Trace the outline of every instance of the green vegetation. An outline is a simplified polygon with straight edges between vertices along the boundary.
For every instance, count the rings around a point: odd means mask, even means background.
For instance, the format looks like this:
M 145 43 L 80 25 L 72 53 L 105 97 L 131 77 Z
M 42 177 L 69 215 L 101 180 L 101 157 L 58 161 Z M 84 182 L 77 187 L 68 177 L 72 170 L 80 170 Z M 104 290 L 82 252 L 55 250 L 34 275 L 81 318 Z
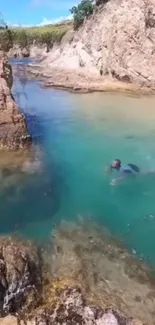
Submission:
M 72 9 L 70 10 L 73 15 L 74 23 L 74 29 L 77 30 L 84 21 L 85 19 L 86 18 L 92 14 L 94 10 L 95 5 L 93 3 L 95 2 L 92 0 L 83 0 L 76 6 L 72 7 Z
M 8 29 L 9 30 L 3 29 L 5 28 L 0 29 L 0 43 L 2 46 L 6 48 L 6 43 L 7 45 L 10 41 L 10 37 L 8 33 L 8 30 L 11 36 L 12 42 L 13 44 L 17 44 L 22 48 L 23 48 L 32 44 L 35 42 L 36 45 L 46 44 L 48 50 L 52 47 L 54 42 L 60 42 L 62 38 L 69 29 L 71 28 L 72 24 L 71 22 L 65 22 L 65 23 L 43 26 L 24 28 L 20 27 Z
M 2 42 L 0 37 L 0 50 L 3 49 L 1 50 L 8 51 L 12 46 L 12 36 L 10 31 L 8 27 L 3 18 L 2 14 L 0 12 L 0 31 L 2 38 Z
M 74 30 L 77 30 L 83 23 L 85 19 L 89 17 L 89 16 L 93 14 L 95 8 L 97 8 L 97 6 L 104 5 L 110 0 L 83 0 L 76 6 L 72 7 L 72 9 L 70 9 L 70 11 L 73 15 L 74 23 Z
M 12 35 L 11 31 L 7 27 L 4 29 L 0 29 L 0 49 L 4 50 L 5 52 L 9 51 L 10 47 L 11 49 L 13 45 Z

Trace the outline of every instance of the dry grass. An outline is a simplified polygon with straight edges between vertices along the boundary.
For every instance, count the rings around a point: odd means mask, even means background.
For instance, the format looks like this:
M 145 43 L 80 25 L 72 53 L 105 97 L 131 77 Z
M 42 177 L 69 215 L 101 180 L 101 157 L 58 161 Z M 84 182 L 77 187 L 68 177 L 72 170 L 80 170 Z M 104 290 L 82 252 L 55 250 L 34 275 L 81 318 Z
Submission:
M 7 43 L 19 44 L 22 48 L 31 44 L 35 41 L 36 44 L 44 44 L 44 43 L 50 46 L 52 46 L 54 42 L 58 42 L 59 43 L 68 30 L 72 28 L 72 22 L 68 21 L 62 23 L 53 25 L 40 26 L 36 27 L 19 27 L 13 28 L 9 30 L 11 32 L 9 35 L 7 30 L 3 29 L 0 30 L 0 44 L 3 45 Z M 11 40 L 7 38 L 9 38 L 10 34 L 11 34 Z

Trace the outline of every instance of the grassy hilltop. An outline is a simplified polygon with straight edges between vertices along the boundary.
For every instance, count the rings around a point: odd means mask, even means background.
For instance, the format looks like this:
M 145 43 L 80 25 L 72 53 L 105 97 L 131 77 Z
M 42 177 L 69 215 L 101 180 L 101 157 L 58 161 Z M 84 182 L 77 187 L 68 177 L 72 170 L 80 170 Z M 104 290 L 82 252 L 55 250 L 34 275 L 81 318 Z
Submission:
M 62 38 L 68 30 L 72 28 L 72 23 L 71 21 L 68 21 L 53 25 L 54 24 L 52 24 L 44 26 L 26 27 L 19 27 L 7 29 L 5 28 L 1 28 L 0 31 L 0 43 L 2 47 L 6 50 L 13 46 L 14 44 L 18 44 L 21 48 L 23 48 L 30 45 L 35 41 L 36 44 L 46 44 L 47 46 L 51 46 L 55 42 L 60 42 Z

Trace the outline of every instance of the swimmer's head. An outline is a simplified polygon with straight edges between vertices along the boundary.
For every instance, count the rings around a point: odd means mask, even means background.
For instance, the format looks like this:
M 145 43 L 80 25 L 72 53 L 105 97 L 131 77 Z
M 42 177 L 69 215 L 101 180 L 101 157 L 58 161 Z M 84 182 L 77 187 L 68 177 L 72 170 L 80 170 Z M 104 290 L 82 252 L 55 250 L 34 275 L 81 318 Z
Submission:
M 117 169 L 120 168 L 121 164 L 121 160 L 117 159 L 113 160 L 113 161 L 111 165 L 112 170 L 113 169 Z

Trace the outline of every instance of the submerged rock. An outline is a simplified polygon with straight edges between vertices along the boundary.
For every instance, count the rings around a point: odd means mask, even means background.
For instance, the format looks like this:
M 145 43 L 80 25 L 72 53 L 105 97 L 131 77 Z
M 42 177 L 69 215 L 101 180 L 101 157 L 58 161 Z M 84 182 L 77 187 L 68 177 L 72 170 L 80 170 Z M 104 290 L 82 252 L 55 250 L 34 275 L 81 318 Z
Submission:
M 65 279 L 63 278 L 72 279 L 72 285 L 80 285 L 83 290 L 85 299 L 89 305 L 98 305 L 104 309 L 121 310 L 129 317 L 137 318 L 149 325 L 154 325 L 155 321 L 154 308 L 155 310 L 155 276 L 153 270 L 148 266 L 137 258 L 135 254 L 131 254 L 125 249 L 124 245 L 110 235 L 107 229 L 98 226 L 86 217 L 74 223 L 68 222 L 63 222 L 53 230 L 51 244 L 43 253 L 46 261 L 48 261 L 50 270 L 49 272 L 54 278 Z M 62 286 L 58 284 L 58 287 Z
M 130 321 L 131 319 L 127 318 L 122 314 L 118 311 L 110 309 L 104 310 L 98 307 L 94 306 L 93 307 L 86 304 L 85 300 L 83 297 L 81 289 L 77 288 L 67 288 L 58 292 L 59 299 L 54 308 L 50 310 L 46 309 L 40 312 L 40 314 L 36 316 L 34 323 L 35 325 L 62 324 L 66 325 L 69 324 L 75 325 L 79 324 L 94 325 L 120 325 L 122 324 L 127 325 L 131 324 Z
M 125 317 L 121 312 L 117 310 L 109 309 L 104 310 L 100 307 L 87 305 L 83 297 L 81 289 L 77 288 L 65 288 L 57 292 L 57 298 L 58 300 L 54 307 L 42 309 L 41 311 L 37 312 L 34 318 L 28 321 L 21 322 L 17 322 L 17 319 L 14 318 L 10 319 L 11 318 L 0 319 L 0 325 L 16 325 L 20 324 L 31 325 L 61 325 L 59 324 L 68 325 L 144 325 L 139 321 L 137 321 L 131 318 Z M 9 323 L 8 320 L 13 321 L 13 323 Z
M 27 241 L 23 242 L 19 239 L 4 237 L 0 238 L 0 292 L 1 314 L 3 315 L 11 313 L 15 316 L 0 317 L 0 325 L 115 325 L 142 325 L 143 319 L 146 324 L 154 325 L 154 316 L 150 313 L 154 311 L 154 294 L 153 285 L 145 273 L 142 265 L 136 268 L 134 275 L 130 278 L 125 269 L 129 262 L 129 255 L 122 247 L 115 244 L 113 240 L 109 241 L 109 234 L 105 231 L 103 239 L 95 224 L 91 233 L 90 220 L 86 228 L 84 224 L 75 225 L 66 223 L 62 223 L 55 231 L 55 236 L 52 241 L 52 246 L 46 251 L 49 259 L 45 258 L 45 245 L 41 252 L 41 260 L 43 263 L 42 268 L 40 262 L 40 256 L 37 249 L 31 242 Z M 140 268 L 143 274 L 143 284 L 138 283 L 138 274 Z M 132 263 L 136 265 L 136 259 L 133 257 Z M 136 320 L 135 317 L 141 318 L 141 321 Z M 135 293 L 137 293 L 136 300 L 134 300 Z M 144 312 L 141 308 L 145 306 Z M 132 264 L 128 265 L 132 268 Z
M 4 52 L 0 51 L 0 149 L 5 148 L 21 148 L 26 146 L 31 143 L 31 138 L 27 130 L 25 120 L 23 114 L 20 113 L 15 102 L 11 93 L 11 89 L 13 81 L 11 67 L 8 63 L 7 57 Z
M 18 311 L 27 303 L 29 306 L 35 299 L 37 302 L 36 295 L 36 285 L 40 284 L 41 278 L 39 257 L 37 249 L 31 242 L 23 242 L 19 240 L 9 237 L 2 237 L 0 240 L 0 306 L 1 314 L 6 314 Z M 28 297 L 29 293 L 32 296 Z

